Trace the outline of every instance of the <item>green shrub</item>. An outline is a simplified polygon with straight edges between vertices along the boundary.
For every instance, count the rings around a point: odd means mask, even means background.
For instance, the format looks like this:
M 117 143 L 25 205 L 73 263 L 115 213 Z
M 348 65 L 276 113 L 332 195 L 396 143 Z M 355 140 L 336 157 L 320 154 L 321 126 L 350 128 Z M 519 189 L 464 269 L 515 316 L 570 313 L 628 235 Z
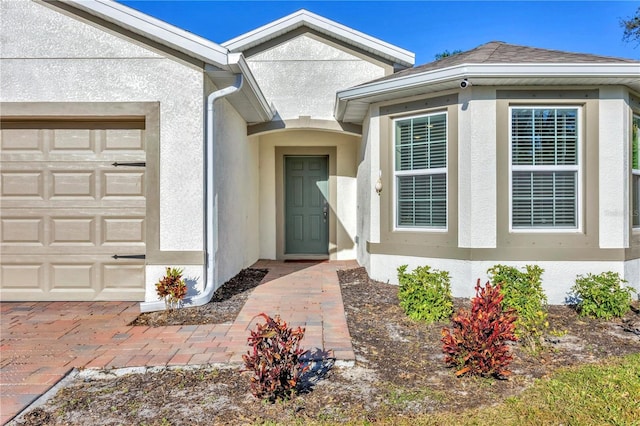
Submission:
M 580 315 L 606 319 L 610 319 L 614 317 L 622 317 L 629 311 L 632 298 L 631 293 L 636 291 L 633 288 L 622 285 L 627 282 L 618 275 L 620 274 L 609 271 L 596 275 L 590 273 L 585 276 L 579 275 L 576 279 L 576 283 L 571 290 L 574 294 L 574 299 L 577 300 L 577 310 Z
M 400 305 L 411 319 L 432 322 L 438 321 L 449 318 L 453 312 L 453 304 L 450 286 L 450 279 L 448 271 L 431 270 L 430 266 L 418 267 L 411 273 L 406 273 L 407 265 L 403 265 L 398 268 L 399 288 L 398 296 L 400 301 Z
M 542 287 L 541 277 L 544 270 L 536 265 L 526 265 L 524 272 L 515 267 L 497 264 L 488 270 L 490 280 L 493 285 L 500 284 L 504 298 L 502 304 L 505 309 L 514 309 L 518 316 L 515 334 L 524 344 L 534 351 L 541 347 L 544 333 L 548 326 L 547 315 L 547 298 Z
M 463 309 L 452 319 L 453 326 L 451 331 L 446 328 L 442 329 L 443 352 L 445 353 L 445 363 L 456 368 L 456 376 L 466 375 L 494 376 L 501 378 L 511 373 L 506 369 L 512 360 L 507 341 L 517 341 L 514 331 L 517 317 L 514 309 L 503 310 L 502 303 L 504 296 L 500 290 L 500 285 L 492 286 L 488 281 L 483 289 L 480 285 L 479 278 L 476 287 L 476 297 L 472 298 L 470 311 Z

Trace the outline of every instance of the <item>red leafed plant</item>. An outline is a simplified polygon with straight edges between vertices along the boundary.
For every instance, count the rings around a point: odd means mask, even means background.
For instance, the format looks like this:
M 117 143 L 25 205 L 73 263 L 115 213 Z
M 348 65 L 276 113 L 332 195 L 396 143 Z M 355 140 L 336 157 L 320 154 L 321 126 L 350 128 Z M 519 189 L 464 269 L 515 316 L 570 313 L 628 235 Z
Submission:
M 165 301 L 165 304 L 168 309 L 172 309 L 181 305 L 187 293 L 187 287 L 182 275 L 183 271 L 182 269 L 166 267 L 166 275 L 156 283 L 156 291 L 159 297 Z
M 491 376 L 503 379 L 511 373 L 506 369 L 512 360 L 506 341 L 518 341 L 514 333 L 517 316 L 514 310 L 503 311 L 501 304 L 503 297 L 501 293 L 499 284 L 493 287 L 488 281 L 483 289 L 480 285 L 479 278 L 475 287 L 476 295 L 471 302 L 471 312 L 462 308 L 452 320 L 453 331 L 443 327 L 442 334 L 443 351 L 445 355 L 445 363 L 456 368 L 456 376 L 468 375 Z
M 282 321 L 278 315 L 273 318 L 262 312 L 260 315 L 267 321 L 263 324 L 256 324 L 256 330 L 252 331 L 248 340 L 248 344 L 251 348 L 243 358 L 245 366 L 244 372 L 254 373 L 250 379 L 252 394 L 256 397 L 273 402 L 279 398 L 286 399 L 293 395 L 297 390 L 297 385 L 300 377 L 307 368 L 303 366 L 299 359 L 306 351 L 300 348 L 300 342 L 304 336 L 305 329 L 300 327 L 296 329 L 289 328 L 286 322 Z

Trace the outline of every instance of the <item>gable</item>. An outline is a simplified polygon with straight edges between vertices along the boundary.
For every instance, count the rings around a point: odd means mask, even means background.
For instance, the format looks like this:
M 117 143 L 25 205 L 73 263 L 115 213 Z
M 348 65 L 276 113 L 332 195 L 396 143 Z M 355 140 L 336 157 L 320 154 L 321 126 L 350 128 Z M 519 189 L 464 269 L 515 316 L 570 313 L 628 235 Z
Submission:
M 302 115 L 320 119 L 333 120 L 333 109 L 336 91 L 385 76 L 391 68 L 383 63 L 372 61 L 370 57 L 354 52 L 310 32 L 305 32 L 292 38 L 281 39 L 272 45 L 264 46 L 251 54 L 247 61 L 255 78 L 269 101 L 273 103 L 282 119 L 296 119 Z
M 249 62 L 274 60 L 311 61 L 327 61 L 331 60 L 354 61 L 362 59 L 344 49 L 340 49 L 333 44 L 308 32 L 295 37 L 285 42 L 258 52 L 249 57 Z
M 349 48 L 364 52 L 370 57 L 390 64 L 393 68 L 400 69 L 413 66 L 416 57 L 413 53 L 328 19 L 302 9 L 298 11 L 221 44 L 232 52 L 243 52 L 247 56 L 251 56 L 251 52 L 258 48 L 272 42 L 272 40 L 285 36 L 295 35 L 297 31 L 315 32 L 326 38 L 334 40 Z

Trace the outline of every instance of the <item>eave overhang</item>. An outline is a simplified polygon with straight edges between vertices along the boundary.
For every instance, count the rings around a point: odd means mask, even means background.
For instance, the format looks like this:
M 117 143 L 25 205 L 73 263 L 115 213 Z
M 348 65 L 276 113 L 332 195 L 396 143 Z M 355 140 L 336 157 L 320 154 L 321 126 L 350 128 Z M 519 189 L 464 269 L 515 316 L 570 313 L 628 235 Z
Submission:
M 233 83 L 236 74 L 243 74 L 244 82 L 241 90 L 227 97 L 227 99 L 241 114 L 248 124 L 262 123 L 271 121 L 275 114 L 275 109 L 267 100 L 260 88 L 243 55 L 239 53 L 229 53 L 228 71 L 211 66 L 206 66 L 205 71 L 217 87 L 225 87 Z
M 640 93 L 640 63 L 608 64 L 547 64 L 462 64 L 446 68 L 376 81 L 337 92 L 334 115 L 338 121 L 361 124 L 371 103 L 399 100 L 408 97 L 455 89 L 460 89 L 460 82 L 465 78 L 475 86 L 573 86 L 624 85 L 635 91 Z

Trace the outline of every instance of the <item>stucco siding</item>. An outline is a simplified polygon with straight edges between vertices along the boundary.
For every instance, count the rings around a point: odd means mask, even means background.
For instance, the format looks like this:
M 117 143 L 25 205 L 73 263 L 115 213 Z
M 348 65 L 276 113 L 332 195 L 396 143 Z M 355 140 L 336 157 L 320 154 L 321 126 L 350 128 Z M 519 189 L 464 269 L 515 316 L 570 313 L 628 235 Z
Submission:
M 600 225 L 599 230 L 599 243 L 601 248 L 629 248 L 629 196 L 629 167 L 623 167 L 629 164 L 630 125 L 626 90 L 622 87 L 600 88 L 599 113 L 599 192 L 600 199 L 599 208 Z
M 160 162 L 160 250 L 202 250 L 202 203 L 203 87 L 202 71 L 175 60 L 161 57 L 119 36 L 103 33 L 89 24 L 32 2 L 3 1 L 3 22 L 12 22 L 9 26 L 2 25 L 3 57 L 0 72 L 1 101 L 7 102 L 160 102 L 161 157 Z M 38 57 L 43 50 L 27 42 L 25 57 L 11 58 L 22 47 L 22 40 L 10 31 L 21 25 L 25 26 L 28 32 L 41 32 L 47 28 L 48 43 L 58 46 L 54 57 Z M 96 56 L 105 43 L 112 46 Z M 80 45 L 70 39 L 83 40 Z
M 161 58 L 159 54 L 149 49 L 133 43 L 94 25 L 75 16 L 64 16 L 68 13 L 56 7 L 28 0 L 1 0 L 0 5 L 0 13 L 2 17 L 2 48 L 0 54 L 3 58 L 122 58 L 142 57 Z
M 249 266 L 258 259 L 259 247 L 258 189 L 259 185 L 258 145 L 254 142 L 250 142 L 246 134 L 246 123 L 226 100 L 216 102 L 215 145 L 214 151 L 216 156 L 215 171 L 215 199 L 217 223 L 216 278 L 217 286 L 221 285 L 243 268 Z
M 459 133 L 458 142 L 458 174 L 459 178 L 458 201 L 459 214 L 458 223 L 458 247 L 496 247 L 496 202 L 497 198 L 496 181 L 496 111 L 495 88 L 474 88 L 459 93 L 458 129 Z M 449 158 L 450 163 L 456 159 Z
M 384 76 L 384 68 L 337 47 L 332 46 L 310 35 L 300 35 L 281 44 L 253 55 L 248 58 L 251 69 L 265 95 L 275 106 L 281 119 L 293 119 L 304 116 L 321 119 L 334 120 L 333 113 L 336 91 Z
M 379 197 L 375 192 L 374 186 L 379 176 L 375 172 L 379 170 L 379 149 L 373 147 L 373 144 L 378 142 L 377 136 L 379 133 L 377 120 L 377 107 L 372 107 L 364 122 L 362 140 L 359 149 L 359 153 L 357 173 L 357 211 L 358 215 L 357 232 L 357 262 L 369 270 L 370 264 L 370 256 L 367 250 L 367 242 L 375 240 L 371 232 L 379 226 Z
M 530 88 L 504 89 L 477 87 L 459 91 L 457 100 L 447 92 L 429 97 L 411 98 L 391 104 L 379 104 L 380 116 L 370 115 L 363 126 L 365 145 L 361 160 L 371 172 L 360 176 L 359 202 L 368 203 L 366 183 L 371 186 L 379 163 L 383 166 L 383 176 L 394 172 L 392 163 L 385 168 L 384 158 L 390 156 L 393 139 L 390 122 L 395 117 L 423 113 L 418 107 L 429 104 L 435 109 L 447 104 L 450 122 L 448 168 L 460 178 L 456 188 L 452 182 L 450 192 L 457 192 L 458 210 L 451 205 L 452 221 L 459 225 L 458 237 L 447 245 L 438 242 L 441 235 L 426 229 L 413 235 L 392 228 L 384 218 L 386 210 L 394 210 L 395 199 L 390 182 L 383 190 L 380 207 L 370 202 L 372 212 L 359 223 L 358 231 L 369 238 L 365 241 L 367 252 L 358 252 L 358 260 L 365 265 L 373 279 L 397 283 L 397 267 L 405 263 L 412 267 L 427 265 L 451 272 L 453 295 L 464 297 L 472 296 L 477 278 L 486 279 L 486 270 L 497 263 L 518 266 L 535 263 L 544 269 L 543 285 L 551 303 L 563 303 L 577 275 L 610 271 L 618 272 L 637 290 L 640 286 L 639 261 L 629 254 L 630 121 L 629 93 L 622 87 L 598 87 L 576 90 L 572 88 Z M 514 105 L 550 106 L 570 106 L 579 109 L 579 165 L 583 183 L 578 186 L 580 226 L 576 229 L 510 229 L 510 109 Z M 375 224 L 377 210 L 383 216 L 382 223 Z M 381 162 L 376 164 L 375 152 L 380 152 Z
M 631 284 L 636 290 L 640 289 L 637 282 L 638 264 L 637 260 L 625 262 L 577 262 L 527 261 L 512 262 L 506 261 L 480 261 L 385 255 L 372 255 L 369 273 L 373 279 L 394 284 L 398 284 L 397 267 L 406 263 L 410 271 L 419 266 L 428 265 L 435 269 L 446 271 L 450 273 L 452 292 L 455 297 L 474 297 L 474 287 L 479 278 L 483 285 L 488 279 L 487 270 L 497 264 L 502 264 L 522 268 L 528 264 L 534 264 L 540 266 L 544 271 L 542 278 L 544 291 L 550 304 L 564 304 L 577 275 L 595 274 L 607 271 L 617 272 Z

